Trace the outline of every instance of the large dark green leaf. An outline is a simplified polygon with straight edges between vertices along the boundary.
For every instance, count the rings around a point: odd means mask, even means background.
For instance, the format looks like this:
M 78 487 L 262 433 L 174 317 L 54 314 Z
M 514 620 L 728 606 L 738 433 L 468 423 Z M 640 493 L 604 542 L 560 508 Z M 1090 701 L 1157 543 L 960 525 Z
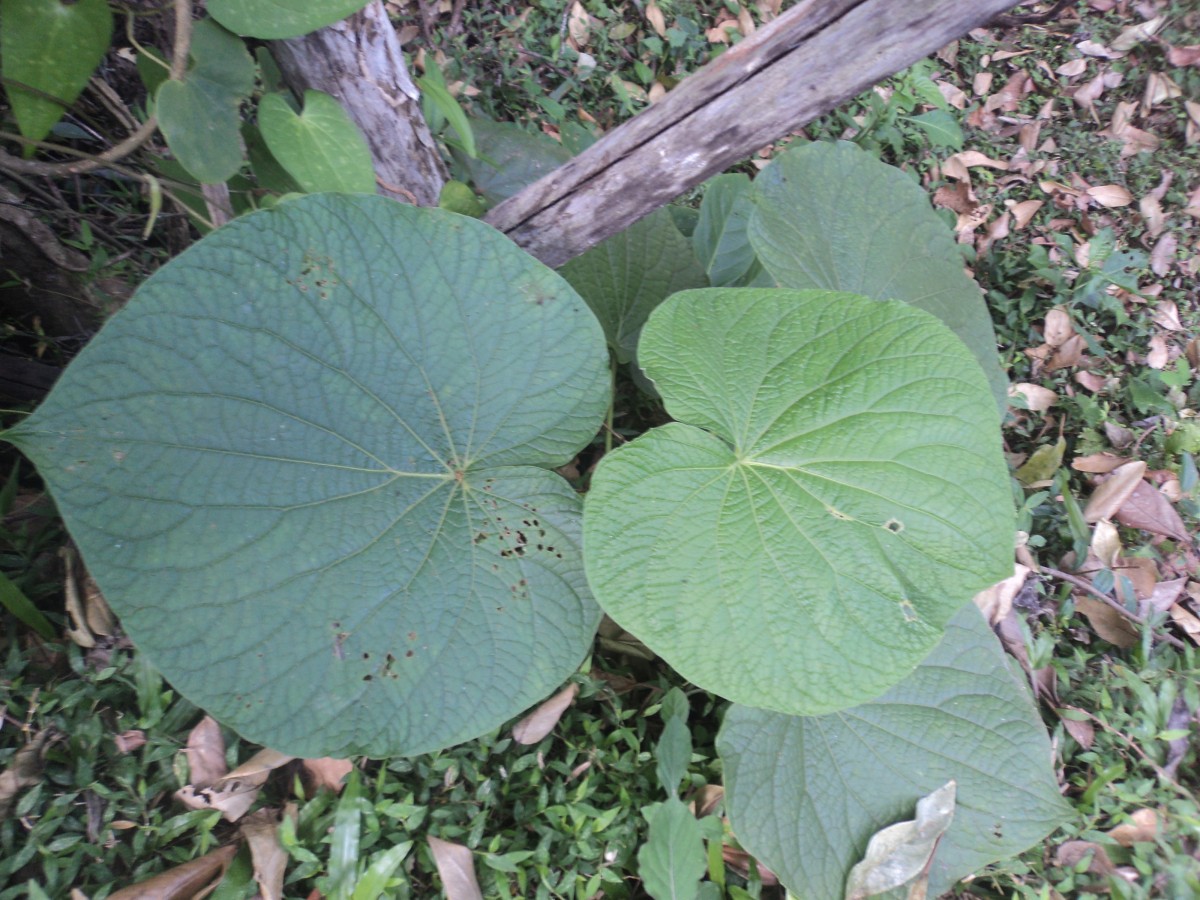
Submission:
M 724 763 L 727 809 L 739 840 L 801 897 L 839 898 L 849 870 L 862 856 L 873 833 L 890 824 L 912 818 L 917 800 L 953 780 L 958 784 L 953 822 L 937 847 L 931 872 L 929 897 L 939 896 L 956 881 L 996 860 L 1016 855 L 1043 838 L 1066 818 L 1070 809 L 1058 793 L 1047 735 L 1019 672 L 1013 672 L 989 627 L 971 603 L 953 618 L 941 643 L 909 677 L 876 701 L 822 717 L 792 717 L 742 706 L 730 707 L 717 744 Z
M 367 5 L 367 0 L 209 0 L 207 7 L 209 14 L 232 32 L 246 36 L 269 40 L 289 38 L 308 33 L 343 19 Z
M 107 50 L 113 27 L 113 16 L 106 0 L 3 0 L 0 4 L 0 64 L 5 81 L 5 91 L 21 134 L 32 140 L 42 140 L 79 95 Z
M 1010 483 L 987 385 L 966 347 L 934 317 L 904 304 L 820 291 L 713 289 L 677 293 L 651 313 L 639 346 L 639 359 L 677 423 L 654 429 L 603 458 L 593 476 L 584 522 L 588 581 L 606 612 L 692 682 L 736 701 L 795 714 L 826 713 L 874 698 L 908 674 L 941 638 L 943 626 L 967 598 L 1010 573 L 1013 527 Z
M 158 271 L 85 349 L 34 415 L 7 435 L 37 462 L 93 574 L 139 647 L 185 695 L 247 736 L 294 755 L 409 755 L 485 733 L 549 692 L 581 662 L 600 616 L 586 588 L 578 552 L 579 500 L 569 485 L 546 468 L 563 464 L 592 437 L 607 405 L 607 358 L 601 331 L 586 306 L 564 281 L 482 223 L 439 210 L 417 209 L 372 196 L 312 195 L 233 221 Z
M 671 294 L 687 289 L 707 286 L 708 281 L 688 242 L 676 227 L 669 209 L 660 209 L 565 264 L 559 271 L 585 299 L 599 320 L 619 362 L 628 362 L 634 358 L 639 334 L 650 312 Z
M 565 147 L 544 134 L 534 133 L 508 122 L 495 122 L 485 119 L 472 119 L 470 123 L 478 156 L 473 158 L 464 153 L 456 153 L 455 157 L 468 173 L 470 179 L 489 204 L 497 204 L 556 169 L 571 158 L 571 153 Z
M 694 249 L 712 285 L 717 287 L 741 285 L 747 276 L 753 277 L 759 265 L 748 237 L 748 225 L 753 210 L 751 181 L 746 174 L 723 174 L 712 179 L 707 183 L 700 209 L 699 219 L 692 237 Z
M 992 323 L 980 289 L 963 271 L 963 260 L 949 230 L 934 212 L 924 191 L 906 174 L 873 158 L 852 144 L 819 142 L 792 149 L 776 158 L 755 180 L 755 211 L 750 221 L 749 238 L 763 265 L 782 288 L 844 290 L 873 298 L 902 300 L 937 316 L 969 347 L 986 374 L 998 407 L 1004 409 L 1008 383 L 999 363 Z

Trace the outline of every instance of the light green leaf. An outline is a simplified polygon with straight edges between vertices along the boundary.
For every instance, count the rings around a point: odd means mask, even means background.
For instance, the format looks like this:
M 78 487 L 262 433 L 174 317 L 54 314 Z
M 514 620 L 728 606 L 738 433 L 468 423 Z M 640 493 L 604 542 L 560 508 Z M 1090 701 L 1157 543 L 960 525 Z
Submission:
M 925 132 L 933 146 L 950 148 L 956 150 L 962 150 L 964 137 L 962 130 L 955 116 L 943 109 L 937 109 L 915 116 L 909 117 L 909 121 Z
M 73 2 L 58 0 L 1 0 L 0 5 L 0 66 L 5 82 L 4 87 L 21 135 L 40 142 L 46 136 L 80 94 L 107 51 L 113 28 L 113 16 L 106 0 L 77 0 Z
M 751 197 L 752 183 L 746 174 L 724 174 L 711 179 L 707 184 L 701 205 L 699 219 L 692 237 L 694 250 L 712 285 L 718 287 L 734 285 L 750 272 L 757 262 L 747 231 L 753 207 Z
M 643 888 L 655 900 L 694 900 L 698 893 L 700 880 L 706 871 L 706 855 L 699 824 L 695 817 L 682 801 L 673 797 L 652 812 L 647 842 L 638 851 L 639 874 L 643 881 Z
M 650 312 L 671 294 L 687 289 L 707 286 L 707 279 L 688 242 L 677 229 L 668 210 L 660 209 L 565 264 L 559 271 L 585 299 L 599 320 L 619 362 L 628 362 L 633 359 L 640 332 Z
M 713 289 L 675 294 L 650 315 L 638 356 L 677 423 L 652 430 L 604 457 L 594 474 L 584 510 L 588 581 L 605 611 L 693 683 L 739 702 L 796 714 L 824 713 L 870 700 L 906 676 L 939 641 L 944 625 L 967 597 L 1010 574 L 1014 523 L 1007 467 L 1001 452 L 998 418 L 983 377 L 966 349 L 936 318 L 906 305 L 820 291 Z
M 341 20 L 365 7 L 368 0 L 208 0 L 207 9 L 211 16 L 232 32 L 245 36 L 269 40 L 289 38 L 305 34 Z
M 990 315 L 978 286 L 963 272 L 963 260 L 949 230 L 933 211 L 924 192 L 908 175 L 883 163 L 849 143 L 813 143 L 789 150 L 776 158 L 755 180 L 755 209 L 749 229 L 750 239 L 763 265 L 782 288 L 845 290 L 876 299 L 898 299 L 938 316 L 969 347 L 986 374 L 999 410 L 1006 406 L 1007 381 L 999 363 Z
M 259 129 L 270 153 L 306 192 L 335 191 L 354 193 L 374 193 L 375 177 L 371 153 L 362 134 L 335 98 L 320 91 L 306 90 L 304 96 L 304 109 L 298 116 L 281 93 L 262 96 L 258 111 Z
M 932 866 L 929 897 L 940 896 L 958 880 L 996 860 L 1014 856 L 1037 842 L 1061 823 L 1071 811 L 1058 792 L 1047 735 L 1020 673 L 1011 669 L 994 635 L 973 604 L 967 603 L 950 622 L 944 639 L 912 675 L 874 702 L 822 717 L 791 717 L 741 706 L 730 707 L 717 743 L 724 762 L 727 810 L 739 841 L 800 896 L 841 897 L 848 872 L 865 851 L 870 836 L 882 827 L 911 815 L 915 801 L 951 780 L 957 781 L 955 819 L 938 846 Z
M 202 183 L 222 183 L 238 171 L 244 159 L 241 146 L 239 104 L 253 89 L 255 70 L 254 63 L 241 40 L 211 20 L 205 19 L 194 23 L 190 49 L 191 65 L 183 80 L 166 80 L 159 86 L 156 96 L 156 110 L 160 127 L 177 161 Z
M 454 153 L 456 159 L 464 168 L 475 186 L 491 206 L 501 202 L 560 166 L 571 158 L 570 151 L 546 135 L 528 131 L 512 123 L 492 121 L 480 118 L 470 122 L 478 156 L 474 159 L 460 151 Z
M 655 752 L 657 776 L 662 787 L 672 797 L 677 796 L 680 783 L 686 774 L 691 760 L 692 744 L 690 732 L 685 719 L 678 717 L 669 717 L 657 743 Z
M 5 435 L 37 462 L 94 577 L 138 646 L 184 695 L 251 739 L 295 756 L 406 755 L 458 743 L 484 733 L 543 698 L 574 672 L 589 647 L 600 615 L 586 588 L 579 553 L 579 499 L 553 471 L 592 439 L 607 406 L 608 363 L 601 331 L 585 305 L 563 280 L 483 223 L 440 210 L 418 209 L 370 195 L 307 195 L 232 221 L 156 272 L 80 354 L 36 413 Z

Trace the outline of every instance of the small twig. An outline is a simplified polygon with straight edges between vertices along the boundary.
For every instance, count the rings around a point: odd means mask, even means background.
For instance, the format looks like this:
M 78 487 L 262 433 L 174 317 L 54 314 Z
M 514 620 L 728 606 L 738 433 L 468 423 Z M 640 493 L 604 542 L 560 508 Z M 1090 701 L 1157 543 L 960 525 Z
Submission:
M 84 158 L 65 163 L 50 163 L 20 159 L 0 150 L 0 170 L 11 172 L 51 177 L 77 175 L 110 165 L 133 153 L 148 141 L 157 129 L 157 119 L 152 115 L 125 139 L 108 150 L 96 155 L 82 154 L 69 148 L 32 141 L 17 136 L 5 135 L 9 140 Z M 175 0 L 175 32 L 170 77 L 175 80 L 181 80 L 186 72 L 190 47 L 192 19 L 192 0 Z
M 1069 583 L 1089 593 L 1099 599 L 1133 623 L 1144 627 L 1148 624 L 1145 619 L 1129 610 L 1117 600 L 1100 590 L 1083 578 L 1043 565 L 1039 567 L 1042 572 L 1058 579 Z M 1185 649 L 1187 645 L 1182 641 L 1169 634 L 1163 633 L 1159 635 L 1165 642 L 1178 649 Z
M 1130 748 L 1162 779 L 1175 788 L 1184 798 L 1195 801 L 1194 795 L 1169 774 L 1145 753 L 1138 744 L 1118 730 L 1086 710 L 1073 706 L 1066 705 L 1059 708 L 1081 715 L 1104 731 L 1114 736 Z

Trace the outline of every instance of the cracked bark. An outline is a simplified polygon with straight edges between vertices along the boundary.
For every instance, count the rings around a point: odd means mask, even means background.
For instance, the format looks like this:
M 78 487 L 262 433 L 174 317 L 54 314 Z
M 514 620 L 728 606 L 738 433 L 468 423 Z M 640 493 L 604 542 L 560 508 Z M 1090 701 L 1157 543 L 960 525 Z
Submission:
M 490 211 L 485 219 L 546 264 L 556 267 L 770 143 L 788 135 L 820 115 L 1013 6 L 1015 0 L 806 0 L 684 81 L 656 105 L 614 130 L 574 159 Z

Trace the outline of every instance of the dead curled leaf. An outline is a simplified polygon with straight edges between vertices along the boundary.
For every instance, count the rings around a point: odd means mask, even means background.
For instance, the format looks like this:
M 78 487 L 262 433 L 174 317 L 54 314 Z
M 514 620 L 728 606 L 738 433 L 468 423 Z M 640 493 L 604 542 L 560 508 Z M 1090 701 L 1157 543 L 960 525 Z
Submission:
M 240 826 L 241 833 L 249 846 L 255 879 L 258 884 L 261 900 L 282 900 L 284 879 L 288 858 L 288 854 L 279 840 L 278 833 L 279 819 L 277 810 L 263 808 L 247 816 Z
M 20 792 L 39 783 L 41 779 L 44 749 L 54 736 L 50 730 L 42 730 L 16 752 L 6 769 L 0 773 L 0 822 L 8 817 Z
M 1087 868 L 1088 872 L 1099 875 L 1109 875 L 1115 872 L 1115 867 L 1104 848 L 1098 843 L 1079 840 L 1072 840 L 1064 843 L 1057 848 L 1055 855 L 1055 863 L 1064 868 L 1075 868 L 1086 858 L 1090 856 Z
M 1093 629 L 1100 638 L 1115 646 L 1127 649 L 1136 645 L 1140 639 L 1140 633 L 1130 620 L 1112 607 L 1105 603 L 1087 595 L 1080 594 L 1075 597 L 1076 609 L 1084 615 Z
M 1140 460 L 1122 466 L 1113 471 L 1111 476 L 1097 487 L 1084 510 L 1084 519 L 1089 523 L 1094 523 L 1104 519 L 1111 519 L 1126 500 L 1141 482 L 1146 470 L 1146 464 Z
M 1140 480 L 1119 507 L 1116 516 L 1121 524 L 1189 543 L 1193 540 L 1193 536 L 1186 528 L 1179 514 L 1164 495 L 1148 483 Z
M 552 732 L 562 715 L 574 700 L 580 687 L 573 681 L 568 686 L 539 705 L 534 711 L 523 718 L 514 727 L 512 733 L 513 738 L 517 743 L 525 745 L 536 744 Z
M 1027 566 L 1017 563 L 1014 566 L 1014 574 L 1008 578 L 975 595 L 973 599 L 975 604 L 984 614 L 990 624 L 994 625 L 1006 617 L 1012 606 L 1014 598 L 1024 585 L 1031 571 Z
M 210 716 L 206 716 L 190 731 L 185 752 L 188 760 L 189 778 L 190 784 L 197 789 L 203 789 L 211 786 L 228 772 L 225 756 L 226 746 L 218 723 Z
M 1131 847 L 1134 843 L 1155 841 L 1158 833 L 1158 814 L 1154 809 L 1143 808 L 1134 811 L 1129 817 L 1130 821 L 1121 824 L 1108 831 L 1107 835 L 1123 847 Z
M 446 900 L 482 900 L 482 894 L 476 878 L 473 855 L 468 847 L 430 836 L 428 842 L 441 880 Z
M 144 881 L 109 894 L 109 900 L 189 900 L 200 895 L 223 876 L 224 872 L 237 853 L 237 844 L 222 847 L 199 858 L 166 871 Z
M 353 764 L 349 759 L 321 758 L 303 760 L 301 764 L 307 786 L 311 791 L 330 790 L 339 794 L 343 786 L 343 779 L 353 770 Z

